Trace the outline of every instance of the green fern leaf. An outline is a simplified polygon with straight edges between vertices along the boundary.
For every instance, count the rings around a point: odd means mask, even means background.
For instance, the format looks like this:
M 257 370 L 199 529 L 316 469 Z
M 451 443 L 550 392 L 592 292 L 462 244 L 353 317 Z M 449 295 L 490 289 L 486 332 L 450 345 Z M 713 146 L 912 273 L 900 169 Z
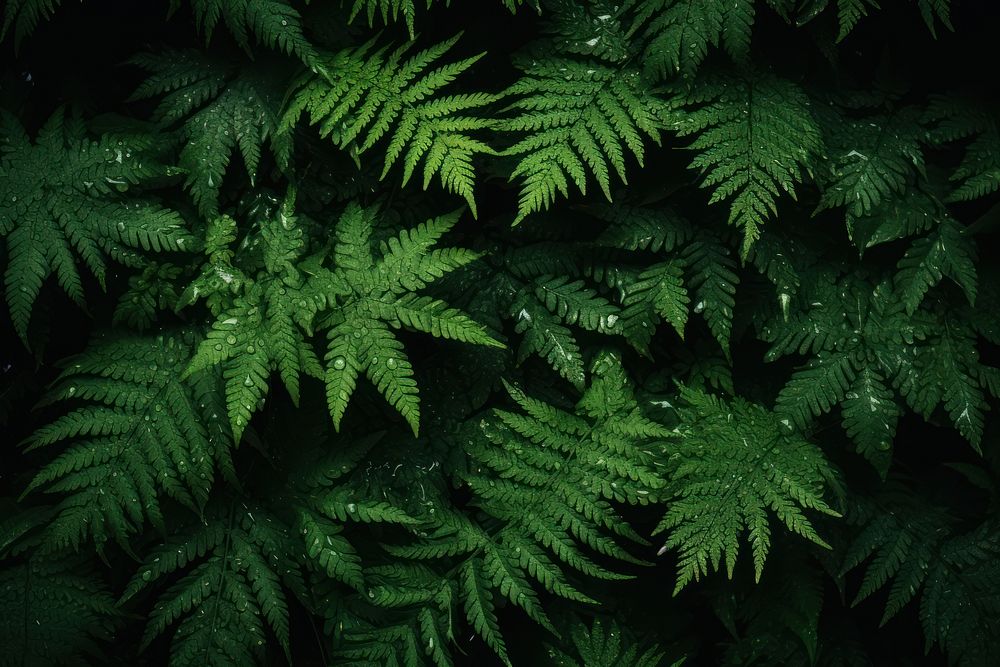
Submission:
M 829 141 L 833 158 L 829 176 L 831 181 L 824 190 L 818 210 L 842 206 L 846 207 L 849 220 L 866 215 L 889 198 L 903 193 L 914 172 L 923 172 L 924 160 L 919 140 L 922 132 L 916 110 L 902 109 L 889 116 L 873 116 L 862 121 L 844 120 Z
M 736 287 L 739 283 L 739 276 L 735 273 L 736 265 L 727 248 L 710 235 L 702 234 L 684 249 L 683 259 L 688 273 L 688 288 L 697 301 L 692 310 L 697 314 L 701 314 L 707 323 L 712 334 L 728 359 L 730 354 L 730 340 L 735 302 Z
M 888 470 L 891 459 L 890 451 L 896 434 L 897 421 L 901 414 L 894 395 L 887 387 L 883 378 L 874 369 L 864 368 L 857 375 L 842 403 L 843 423 L 845 430 L 855 443 L 858 451 L 876 467 L 884 477 Z
M 653 96 L 637 70 L 621 70 L 596 62 L 582 62 L 561 58 L 553 58 L 533 64 L 519 63 L 525 75 L 503 94 L 516 99 L 507 108 L 517 114 L 502 122 L 501 130 L 510 133 L 525 133 L 524 137 L 504 151 L 504 155 L 515 156 L 519 160 L 509 178 L 523 180 L 515 225 L 530 214 L 550 208 L 559 194 L 568 198 L 570 182 L 585 194 L 589 175 L 596 179 L 606 198 L 611 199 L 611 168 L 626 183 L 626 153 L 632 154 L 641 165 L 645 154 L 643 134 L 658 144 L 666 105 Z
M 690 302 L 687 291 L 683 285 L 683 265 L 676 261 L 667 261 L 649 267 L 638 276 L 638 280 L 627 288 L 623 301 L 622 328 L 625 336 L 634 347 L 645 355 L 650 356 L 649 345 L 657 327 L 661 320 L 668 322 L 683 340 L 688 314 L 688 306 Z
M 673 125 L 679 136 L 697 135 L 689 148 L 697 153 L 690 166 L 705 173 L 702 186 L 715 188 L 709 203 L 716 203 L 732 198 L 728 222 L 743 229 L 744 237 L 742 256 L 746 256 L 767 219 L 777 214 L 777 199 L 783 192 L 795 199 L 794 186 L 802 181 L 824 149 L 821 132 L 809 109 L 809 99 L 796 85 L 772 75 L 759 72 L 752 72 L 742 77 L 710 77 L 699 82 L 691 99 L 683 92 L 676 103 L 684 106 Z
M 261 231 L 264 265 L 254 280 L 245 275 L 234 285 L 233 274 L 241 273 L 227 262 L 233 253 L 221 243 L 233 243 L 235 235 L 223 232 L 218 240 L 206 244 L 209 262 L 189 291 L 210 293 L 214 290 L 222 292 L 218 315 L 206 337 L 200 344 L 184 376 L 221 364 L 226 382 L 227 406 L 234 438 L 238 443 L 253 414 L 263 405 L 268 389 L 268 381 L 272 372 L 279 373 L 294 404 L 298 404 L 300 375 L 304 373 L 322 379 L 322 367 L 311 345 L 304 337 L 312 332 L 312 320 L 316 310 L 316 301 L 305 287 L 304 279 L 296 263 L 305 248 L 302 231 L 292 211 L 295 193 L 291 193 L 271 215 L 265 214 L 257 221 Z M 229 298 L 231 291 L 243 292 L 240 296 Z M 218 223 L 232 230 L 231 221 Z
M 301 588 L 298 568 L 294 559 L 295 547 L 287 528 L 261 508 L 244 506 L 241 510 L 212 507 L 203 524 L 172 536 L 161 547 L 155 548 L 128 585 L 122 599 L 126 601 L 181 569 L 185 573 L 164 592 L 150 614 L 142 642 L 144 648 L 177 623 L 171 646 L 171 663 L 181 665 L 238 663 L 255 665 L 263 654 L 262 648 L 266 639 L 265 622 L 290 660 L 288 609 L 282 582 Z
M 499 624 L 494 608 L 493 596 L 480 563 L 471 559 L 464 562 L 460 569 L 465 610 L 470 624 L 473 628 L 499 657 L 504 664 L 510 665 L 505 643 L 499 629 Z
M 299 57 L 304 63 L 313 65 L 316 57 L 315 51 L 303 34 L 300 14 L 285 0 L 190 0 L 196 24 L 208 43 L 220 17 L 238 44 L 246 51 L 250 52 L 249 34 L 252 33 L 259 43 Z M 171 0 L 172 10 L 179 6 L 180 0 Z
M 414 39 L 415 19 L 417 12 L 419 0 L 353 0 L 349 21 L 353 21 L 360 15 L 366 15 L 368 26 L 373 26 L 377 14 L 385 25 L 402 19 L 406 24 L 410 39 Z M 513 13 L 519 7 L 526 4 L 538 7 L 538 0 L 501 0 L 502 4 Z M 436 0 L 424 0 L 426 9 L 430 9 Z M 444 0 L 447 7 L 451 0 Z
M 717 0 L 641 0 L 638 4 L 632 32 L 644 27 L 642 35 L 645 42 L 644 67 L 661 79 L 679 73 L 688 78 L 692 77 L 711 49 L 722 43 L 729 54 L 737 61 L 744 61 L 748 53 L 752 28 L 755 17 L 755 3 L 751 0 L 739 0 L 732 2 Z
M 27 441 L 31 449 L 59 444 L 66 447 L 60 455 L 40 469 L 25 492 L 40 489 L 63 496 L 46 531 L 42 551 L 78 546 L 90 536 L 100 548 L 111 538 L 128 550 L 127 536 L 141 529 L 146 519 L 162 530 L 164 526 L 160 501 L 164 494 L 197 511 L 205 504 L 216 473 L 232 479 L 234 473 L 230 454 L 231 434 L 216 412 L 223 410 L 217 376 L 203 373 L 191 378 L 189 385 L 178 381 L 191 351 L 190 336 L 163 335 L 152 338 L 107 337 L 94 343 L 81 355 L 71 360 L 46 401 L 86 401 L 83 405 L 36 431 Z
M 951 217 L 945 217 L 932 233 L 915 241 L 898 264 L 897 285 L 908 313 L 915 312 L 928 290 L 938 284 L 945 275 L 961 287 L 971 305 L 975 305 L 977 284 L 975 243 L 960 224 Z
M 663 551 L 676 548 L 680 554 L 675 595 L 687 584 L 719 568 L 723 558 L 728 575 L 732 577 L 739 549 L 739 537 L 746 530 L 752 548 L 755 574 L 759 581 L 770 546 L 771 534 L 768 508 L 789 531 L 827 548 L 802 510 L 809 509 L 833 516 L 840 516 L 823 499 L 823 491 L 832 479 L 832 470 L 817 447 L 784 431 L 777 417 L 759 406 L 737 399 L 727 402 L 699 391 L 681 387 L 680 396 L 685 405 L 679 409 L 683 431 L 678 446 L 681 455 L 672 469 L 671 491 L 674 498 L 655 532 L 669 532 Z
M 0 660 L 2 667 L 45 667 L 56 664 L 68 664 L 83 655 L 101 656 L 100 644 L 110 639 L 120 614 L 103 581 L 96 576 L 87 562 L 75 557 L 54 559 L 34 557 L 20 564 L 10 564 L 0 571 L 0 602 L 5 610 L 0 621 L 0 643 L 4 648 Z
M 335 265 L 333 271 L 319 272 L 312 282 L 316 293 L 327 294 L 331 304 L 340 302 L 335 323 L 329 330 L 326 377 L 329 411 L 338 430 L 359 373 L 364 371 L 370 380 L 405 419 L 416 434 L 419 423 L 419 401 L 412 368 L 402 346 L 390 329 L 406 326 L 438 336 L 484 345 L 504 347 L 467 316 L 440 301 L 414 296 L 411 292 L 476 259 L 478 254 L 461 251 L 430 251 L 431 246 L 457 222 L 461 211 L 430 220 L 382 244 L 380 258 L 376 259 L 372 252 L 370 238 L 375 209 L 366 210 L 352 204 L 346 209 L 337 225 L 337 243 L 334 249 Z
M 570 628 L 569 638 L 572 640 L 573 654 L 580 656 L 578 661 L 557 648 L 550 646 L 550 654 L 556 664 L 568 667 L 615 667 L 619 665 L 628 665 L 634 667 L 657 667 L 662 664 L 664 653 L 662 647 L 656 645 L 645 647 L 630 637 L 629 633 L 613 618 L 609 621 L 602 621 L 600 617 L 595 617 L 590 627 L 576 621 Z M 682 661 L 674 662 L 671 667 L 679 667 Z
M 85 265 L 104 287 L 108 258 L 129 266 L 142 266 L 141 251 L 164 252 L 193 247 L 193 241 L 181 216 L 150 201 L 123 196 L 123 192 L 165 172 L 156 162 L 152 138 L 136 135 L 106 136 L 91 142 L 82 121 L 59 110 L 44 124 L 33 145 L 16 119 L 5 112 L 0 113 L 0 133 L 4 139 L 0 161 L 0 237 L 6 237 L 8 261 L 4 278 L 7 300 L 15 329 L 26 345 L 32 310 L 45 281 L 54 274 L 62 290 L 77 304 L 84 305 L 84 291 L 76 260 Z
M 494 122 L 471 114 L 495 101 L 495 96 L 483 93 L 442 95 L 438 92 L 472 66 L 479 56 L 444 65 L 428 72 L 427 68 L 441 58 L 459 40 L 457 36 L 402 60 L 415 43 L 409 42 L 390 52 L 384 47 L 375 49 L 375 40 L 325 57 L 323 74 L 310 73 L 294 84 L 289 105 L 281 123 L 281 132 L 287 135 L 304 112 L 312 124 L 319 124 L 321 136 L 328 137 L 356 158 L 384 138 L 388 138 L 382 178 L 401 160 L 403 165 L 403 186 L 408 182 L 422 160 L 425 190 L 436 174 L 445 189 L 464 198 L 475 216 L 476 208 L 474 196 L 475 174 L 473 159 L 480 154 L 493 154 L 493 149 L 469 134 L 493 127 Z
M 184 120 L 181 132 L 184 143 L 178 164 L 187 174 L 185 183 L 203 216 L 209 219 L 218 215 L 218 199 L 232 154 L 237 148 L 242 156 L 251 185 L 255 183 L 259 169 L 262 146 L 270 139 L 272 149 L 281 162 L 291 148 L 283 143 L 287 137 L 277 135 L 284 72 L 272 66 L 259 66 L 237 71 L 234 62 L 210 58 L 194 51 L 168 52 L 156 55 L 148 54 L 131 61 L 151 73 L 151 77 L 132 95 L 133 100 L 164 96 L 154 115 L 161 122 L 169 125 Z
M 151 262 L 143 269 L 142 274 L 129 278 L 129 288 L 120 299 L 114 313 L 113 321 L 114 325 L 123 324 L 141 332 L 150 328 L 156 320 L 158 311 L 173 311 L 180 298 L 175 284 L 181 273 L 180 267 L 167 263 L 160 264 Z
M 837 0 L 837 8 L 839 27 L 839 32 L 837 37 L 837 41 L 843 40 L 853 29 L 862 17 L 866 17 L 870 8 L 878 8 L 879 6 L 876 0 Z
M 517 362 L 522 363 L 529 355 L 536 354 L 543 358 L 564 378 L 575 386 L 582 388 L 585 382 L 584 359 L 575 338 L 570 329 L 564 326 L 558 318 L 548 310 L 531 295 L 525 294 L 512 302 L 510 314 L 515 320 L 515 332 L 524 335 L 517 352 Z
M 989 591 L 999 575 L 1000 538 L 991 524 L 984 524 L 964 534 L 956 534 L 954 522 L 945 509 L 929 503 L 897 482 L 890 485 L 875 499 L 864 499 L 850 519 L 862 527 L 847 551 L 842 571 L 847 572 L 868 561 L 861 586 L 855 599 L 855 605 L 889 584 L 889 592 L 882 619 L 883 626 L 920 594 L 920 618 L 929 649 L 936 642 L 954 664 L 986 665 L 999 657 L 993 642 L 984 641 L 995 626 L 996 608 Z

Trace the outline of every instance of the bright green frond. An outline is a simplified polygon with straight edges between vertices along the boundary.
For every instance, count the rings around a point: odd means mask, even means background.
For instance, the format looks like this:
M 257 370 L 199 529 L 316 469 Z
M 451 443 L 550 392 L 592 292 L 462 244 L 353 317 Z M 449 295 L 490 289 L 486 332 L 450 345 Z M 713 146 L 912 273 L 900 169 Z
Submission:
M 618 69 L 601 63 L 552 58 L 543 62 L 520 64 L 525 75 L 505 92 L 505 96 L 515 98 L 507 108 L 514 114 L 502 123 L 501 130 L 522 137 L 503 152 L 519 160 L 509 176 L 522 182 L 516 224 L 530 214 L 548 209 L 560 195 L 568 198 L 571 183 L 585 194 L 589 178 L 595 179 L 607 199 L 611 199 L 612 170 L 622 182 L 626 182 L 626 155 L 632 155 L 641 166 L 645 153 L 644 136 L 658 144 L 667 105 L 652 94 L 638 71 Z
M 424 163 L 423 185 L 425 189 L 436 174 L 445 189 L 464 198 L 475 215 L 476 209 L 474 196 L 475 172 L 473 161 L 477 155 L 494 153 L 487 145 L 474 137 L 475 133 L 493 126 L 494 122 L 477 115 L 480 109 L 494 102 L 495 96 L 483 93 L 443 95 L 438 93 L 479 60 L 478 56 L 443 65 L 427 72 L 457 41 L 456 37 L 404 58 L 415 43 L 409 42 L 390 52 L 387 47 L 377 48 L 372 40 L 357 48 L 349 48 L 324 58 L 322 74 L 310 73 L 295 83 L 281 127 L 283 133 L 290 132 L 302 114 L 306 114 L 311 124 L 318 125 L 321 136 L 329 138 L 356 158 L 384 139 L 388 140 L 382 177 L 401 160 L 404 168 L 403 185 L 407 183 L 419 164 Z

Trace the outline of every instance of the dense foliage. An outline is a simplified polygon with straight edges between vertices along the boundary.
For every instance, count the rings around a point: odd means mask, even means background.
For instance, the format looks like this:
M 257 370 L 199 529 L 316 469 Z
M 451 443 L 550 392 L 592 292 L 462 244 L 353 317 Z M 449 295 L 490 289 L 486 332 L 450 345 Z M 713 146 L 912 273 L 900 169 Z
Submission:
M 991 412 L 1000 396 L 1000 275 L 990 249 L 1000 224 L 1000 108 L 992 72 L 996 24 L 986 5 L 968 0 L 229 0 L 110 1 L 8 0 L 0 6 L 0 264 L 3 270 L 0 364 L 0 664 L 341 665 L 771 665 L 1000 664 L 1000 429 Z

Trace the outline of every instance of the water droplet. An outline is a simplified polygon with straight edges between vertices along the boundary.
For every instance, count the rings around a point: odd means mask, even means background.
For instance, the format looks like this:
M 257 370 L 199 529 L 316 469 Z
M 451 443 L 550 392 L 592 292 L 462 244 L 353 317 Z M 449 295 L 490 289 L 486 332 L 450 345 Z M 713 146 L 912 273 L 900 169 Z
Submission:
M 339 370 L 343 370 L 346 366 L 346 361 L 343 356 L 338 356 L 333 360 L 332 364 L 334 369 Z

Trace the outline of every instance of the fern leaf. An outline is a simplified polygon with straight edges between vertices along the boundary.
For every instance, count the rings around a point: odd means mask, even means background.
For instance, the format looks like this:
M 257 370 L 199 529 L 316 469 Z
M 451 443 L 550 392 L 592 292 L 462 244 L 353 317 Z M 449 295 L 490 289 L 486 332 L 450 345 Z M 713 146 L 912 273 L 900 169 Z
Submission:
M 856 376 L 855 366 L 850 354 L 842 353 L 830 353 L 820 352 L 803 368 L 797 371 L 779 394 L 776 407 L 779 413 L 787 415 L 799 429 L 805 429 L 811 422 L 813 417 L 828 412 L 845 398 Z
M 78 259 L 104 285 L 108 258 L 133 267 L 142 263 L 140 251 L 167 252 L 193 247 L 193 239 L 180 215 L 149 201 L 122 195 L 125 191 L 163 173 L 152 152 L 152 139 L 136 135 L 119 137 L 107 135 L 96 141 L 88 140 L 83 122 L 59 110 L 43 125 L 33 146 L 15 119 L 3 111 L 3 123 L 21 139 L 6 145 L 0 162 L 0 236 L 6 236 L 8 261 L 4 278 L 7 300 L 15 329 L 26 345 L 33 306 L 47 278 L 55 276 L 62 290 L 77 304 L 84 304 L 83 286 L 77 267 Z
M 251 185 L 256 181 L 263 145 L 270 139 L 273 151 L 281 157 L 288 150 L 276 134 L 282 94 L 281 70 L 259 66 L 238 71 L 232 62 L 211 58 L 194 51 L 169 52 L 143 56 L 132 61 L 151 73 L 150 79 L 133 94 L 133 100 L 164 96 L 155 113 L 155 118 L 168 125 L 184 120 L 181 131 L 184 142 L 178 165 L 186 174 L 185 184 L 203 216 L 210 218 L 218 216 L 218 199 L 233 151 L 240 150 Z
M 637 8 L 633 32 L 644 26 L 643 36 L 646 43 L 644 57 L 646 69 L 660 78 L 679 73 L 686 77 L 693 76 L 711 48 L 717 47 L 723 39 L 727 50 L 736 58 L 743 59 L 748 49 L 755 10 L 754 3 L 743 0 L 733 3 L 691 0 L 642 0 Z
M 123 599 L 131 598 L 180 569 L 184 574 L 164 592 L 150 614 L 142 643 L 145 648 L 156 637 L 177 623 L 171 646 L 171 662 L 178 664 L 214 664 L 234 660 L 244 664 L 255 664 L 254 656 L 261 656 L 266 636 L 265 623 L 289 658 L 288 608 L 282 585 L 283 578 L 294 585 L 299 573 L 293 558 L 294 548 L 288 529 L 265 511 L 256 507 L 238 510 L 213 507 L 203 524 L 170 537 L 162 547 L 153 551 L 127 587 Z
M 679 444 L 681 457 L 672 471 L 671 491 L 674 498 L 655 532 L 670 532 L 663 550 L 677 549 L 680 555 L 675 595 L 688 583 L 719 568 L 722 560 L 731 579 L 735 567 L 741 534 L 746 530 L 752 548 L 755 574 L 759 581 L 770 546 L 769 507 L 788 530 L 822 546 L 828 546 L 819 536 L 802 510 L 809 509 L 833 516 L 840 516 L 823 499 L 823 491 L 832 473 L 820 450 L 807 442 L 782 430 L 777 417 L 762 408 L 739 399 L 728 402 L 682 386 L 680 395 L 686 406 L 679 409 L 684 430 Z
M 908 313 L 915 312 L 929 289 L 939 283 L 944 276 L 948 276 L 962 288 L 971 306 L 975 304 L 977 280 L 975 263 L 976 251 L 974 242 L 959 223 L 948 216 L 940 222 L 937 228 L 929 235 L 916 240 L 898 264 L 897 285 Z
M 837 41 L 843 40 L 853 29 L 859 21 L 859 20 L 867 15 L 870 8 L 878 8 L 879 6 L 876 0 L 837 0 L 837 10 L 839 26 L 839 32 L 837 37 Z
M 195 282 L 192 289 L 211 293 L 213 286 L 223 292 L 223 306 L 187 368 L 186 375 L 221 364 L 226 382 L 227 407 L 235 440 L 239 441 L 252 416 L 265 401 L 271 372 L 279 372 L 294 403 L 298 404 L 300 375 L 304 372 L 320 379 L 323 375 L 322 367 L 305 335 L 312 333 L 312 320 L 316 310 L 315 298 L 304 288 L 303 277 L 295 263 L 306 247 L 292 209 L 294 198 L 290 194 L 273 213 L 259 219 L 265 267 L 253 279 L 245 275 L 235 287 L 242 295 L 230 298 L 233 280 L 228 272 L 238 270 L 227 263 L 232 252 L 214 243 L 206 244 L 209 256 L 202 278 Z M 219 286 L 216 279 L 221 270 L 224 285 Z M 226 263 L 225 269 L 212 262 L 219 259 Z M 224 236 L 221 241 L 234 242 L 234 236 Z
M 127 537 L 141 528 L 146 520 L 163 529 L 161 498 L 166 495 L 197 511 L 206 502 L 215 474 L 233 477 L 229 430 L 218 419 L 220 389 L 215 375 L 201 373 L 186 385 L 178 381 L 191 351 L 190 337 L 174 335 L 151 338 L 110 337 L 100 340 L 72 361 L 51 394 L 48 401 L 86 401 L 81 406 L 35 432 L 28 440 L 30 448 L 64 445 L 63 453 L 40 469 L 27 489 L 63 494 L 54 519 L 47 528 L 42 550 L 77 547 L 89 536 L 100 547 L 111 538 L 128 550 Z
M 605 332 L 612 330 L 618 318 L 618 309 L 605 299 L 597 295 L 594 290 L 586 288 L 583 281 L 570 281 L 563 277 L 542 276 L 535 281 L 535 295 L 550 311 L 569 325 L 576 325 L 587 330 Z
M 536 354 L 543 358 L 564 378 L 577 387 L 583 387 L 585 380 L 584 361 L 577 342 L 571 331 L 561 323 L 559 319 L 534 298 L 528 295 L 524 295 L 512 302 L 510 316 L 515 318 L 515 332 L 524 335 L 517 352 L 517 361 L 521 364 L 529 355 Z
M 474 115 L 477 110 L 492 103 L 496 97 L 482 93 L 442 95 L 438 92 L 472 66 L 480 57 L 469 58 L 426 72 L 427 68 L 450 50 L 458 36 L 402 60 L 414 44 L 410 42 L 388 53 L 385 47 L 376 49 L 373 40 L 357 48 L 350 48 L 325 58 L 322 74 L 310 73 L 295 84 L 290 94 L 292 98 L 281 124 L 281 133 L 288 134 L 303 113 L 307 113 L 311 124 L 319 124 L 321 137 L 329 137 L 339 146 L 357 156 L 370 149 L 384 137 L 388 138 L 382 178 L 401 160 L 404 166 L 403 185 L 407 183 L 420 161 L 424 162 L 424 189 L 436 174 L 445 189 L 464 198 L 475 216 L 476 208 L 474 196 L 475 172 L 473 161 L 477 155 L 494 153 L 487 145 L 470 134 L 492 127 L 492 121 Z
M 884 477 L 887 473 L 891 457 L 890 451 L 896 434 L 897 421 L 901 413 L 894 396 L 885 385 L 884 380 L 874 369 L 864 368 L 859 371 L 842 404 L 843 422 L 845 430 L 855 443 L 857 450 L 875 466 Z
M 736 288 L 739 283 L 739 278 L 735 271 L 736 265 L 727 248 L 709 235 L 702 235 L 699 239 L 687 246 L 684 252 L 683 258 L 689 277 L 687 287 L 697 301 L 692 311 L 705 319 L 713 336 L 719 344 L 728 359 L 729 356 Z
M 462 586 L 465 610 L 470 624 L 473 628 L 499 657 L 504 664 L 510 665 L 505 643 L 500 633 L 498 620 L 494 608 L 493 596 L 481 567 L 477 561 L 471 559 L 464 562 L 461 568 Z
M 579 662 L 557 649 L 550 647 L 550 654 L 556 660 L 556 664 L 578 667 L 613 667 L 617 665 L 629 665 L 635 667 L 655 667 L 663 663 L 664 651 L 659 645 L 646 646 L 634 639 L 614 618 L 602 621 L 601 617 L 595 617 L 590 627 L 582 623 L 576 622 L 571 626 L 569 636 L 572 641 L 573 653 L 579 656 Z M 673 663 L 672 667 L 679 667 L 679 663 Z
M 6 611 L 0 620 L 0 643 L 4 648 L 0 661 L 2 667 L 26 666 L 39 667 L 70 662 L 85 654 L 102 655 L 100 644 L 111 638 L 120 613 L 102 580 L 97 577 L 87 563 L 78 558 L 51 559 L 34 557 L 20 564 L 8 564 L 0 573 L 0 602 Z
M 342 582 L 360 591 L 364 586 L 364 581 L 360 558 L 353 547 L 342 535 L 342 527 L 322 517 L 302 511 L 299 520 L 300 527 L 299 531 L 303 536 L 307 556 L 316 560 L 329 577 Z
M 783 192 L 795 199 L 794 186 L 802 181 L 824 149 L 820 130 L 809 109 L 809 99 L 796 85 L 769 74 L 754 72 L 740 78 L 714 77 L 699 82 L 694 99 L 688 101 L 682 92 L 679 102 L 685 107 L 673 125 L 679 136 L 697 135 L 689 148 L 697 153 L 690 166 L 704 173 L 702 186 L 715 188 L 709 203 L 716 203 L 732 198 L 728 221 L 744 231 L 742 255 L 746 256 L 767 219 L 777 214 L 777 199 Z
M 504 92 L 506 97 L 517 97 L 507 108 L 517 114 L 502 122 L 501 130 L 510 133 L 524 133 L 524 137 L 504 151 L 505 155 L 518 157 L 518 163 L 511 173 L 510 180 L 523 179 L 515 225 L 530 214 L 550 208 L 559 194 L 568 198 L 571 182 L 584 194 L 589 176 L 595 179 L 606 197 L 611 200 L 611 169 L 626 183 L 626 154 L 630 153 L 641 165 L 645 154 L 643 134 L 658 144 L 665 104 L 652 95 L 637 71 L 622 71 L 597 62 L 585 63 L 567 59 L 550 59 L 535 64 L 522 63 L 523 77 Z
M 833 157 L 829 184 L 823 192 L 819 210 L 842 206 L 846 207 L 849 218 L 857 218 L 868 214 L 876 207 L 893 196 L 903 193 L 914 172 L 923 172 L 924 160 L 918 137 L 921 133 L 916 112 L 911 109 L 903 109 L 889 116 L 875 116 L 862 121 L 844 121 L 830 142 L 832 153 L 840 157 Z
M 691 224 L 672 210 L 667 208 L 637 207 L 622 205 L 597 207 L 595 214 L 609 224 L 596 241 L 598 245 L 636 251 L 643 250 L 670 252 L 689 240 L 693 235 Z
M 628 287 L 623 301 L 622 328 L 626 337 L 633 346 L 645 355 L 650 356 L 649 344 L 661 319 L 667 321 L 683 340 L 688 314 L 689 296 L 683 284 L 683 266 L 677 261 L 667 261 L 649 267 L 640 274 L 637 281 Z
M 985 640 L 995 623 L 995 607 L 987 591 L 996 579 L 1000 542 L 993 526 L 986 523 L 964 534 L 956 534 L 953 520 L 943 508 L 929 503 L 895 481 L 876 499 L 864 499 L 852 519 L 862 527 L 848 549 L 843 568 L 847 572 L 867 562 L 862 583 L 855 600 L 856 604 L 891 583 L 882 619 L 883 626 L 920 594 L 919 614 L 929 649 L 936 642 L 954 663 L 987 664 L 998 657 L 992 642 Z
M 300 14 L 285 0 L 227 0 L 223 2 L 216 0 L 190 0 L 196 24 L 208 43 L 218 22 L 221 17 L 236 41 L 245 51 L 250 51 L 249 36 L 251 32 L 259 43 L 299 57 L 305 64 L 312 64 L 317 55 L 303 34 Z M 179 0 L 171 0 L 175 5 Z
M 411 230 L 405 230 L 381 245 L 381 257 L 376 260 L 370 244 L 371 223 L 374 213 L 352 204 L 344 211 L 337 226 L 337 242 L 333 254 L 338 263 L 332 271 L 321 272 L 313 281 L 313 289 L 319 293 L 329 293 L 342 301 L 335 325 L 329 328 L 326 377 L 329 411 L 338 430 L 359 373 L 363 370 L 369 379 L 405 419 L 416 434 L 419 426 L 419 399 L 412 368 L 402 346 L 389 327 L 405 326 L 437 336 L 497 347 L 504 347 L 465 314 L 441 301 L 417 296 L 412 292 L 474 259 L 477 255 L 456 250 L 430 251 L 433 244 L 458 221 L 458 213 L 433 219 Z

